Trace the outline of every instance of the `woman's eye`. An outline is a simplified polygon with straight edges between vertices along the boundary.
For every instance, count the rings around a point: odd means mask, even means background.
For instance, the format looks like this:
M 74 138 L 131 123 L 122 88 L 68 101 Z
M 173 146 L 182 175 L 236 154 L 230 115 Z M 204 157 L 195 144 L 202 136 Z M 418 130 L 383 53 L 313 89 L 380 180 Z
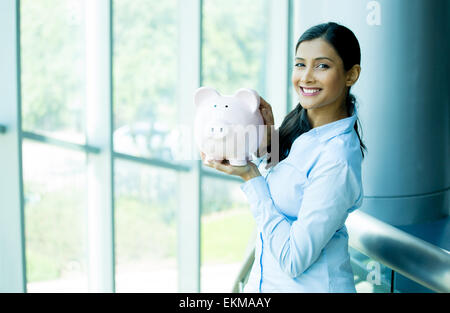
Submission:
M 321 68 L 328 68 L 330 67 L 326 64 L 320 63 L 322 64 L 320 64 L 316 67 Z
M 295 67 L 303 67 L 306 66 L 302 63 L 297 63 L 296 62 Z

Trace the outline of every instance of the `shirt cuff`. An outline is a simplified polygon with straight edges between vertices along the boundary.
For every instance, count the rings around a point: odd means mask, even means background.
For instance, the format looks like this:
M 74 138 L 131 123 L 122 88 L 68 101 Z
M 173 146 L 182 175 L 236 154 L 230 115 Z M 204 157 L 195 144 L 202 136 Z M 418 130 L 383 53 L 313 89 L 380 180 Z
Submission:
M 271 199 L 270 192 L 268 186 L 264 177 L 262 176 L 259 176 L 252 178 L 247 181 L 240 186 L 241 190 L 245 193 L 249 202 L 251 206 L 255 205 L 259 202 L 266 200 Z
M 262 162 L 263 163 L 266 160 L 267 156 L 267 154 L 263 155 L 264 156 L 258 157 L 257 158 L 256 154 L 255 152 L 252 156 L 252 160 L 251 160 L 258 168 Z

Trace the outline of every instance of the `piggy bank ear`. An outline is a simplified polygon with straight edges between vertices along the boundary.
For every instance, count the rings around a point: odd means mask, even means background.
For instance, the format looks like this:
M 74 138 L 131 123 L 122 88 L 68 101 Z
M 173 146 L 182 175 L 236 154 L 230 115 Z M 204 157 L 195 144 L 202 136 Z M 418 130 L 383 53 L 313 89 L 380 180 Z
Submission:
M 247 106 L 251 113 L 255 113 L 259 108 L 260 102 L 260 98 L 257 92 L 251 89 L 245 88 L 244 88 L 237 90 L 234 96 L 238 99 L 239 99 Z
M 220 96 L 218 92 L 213 88 L 209 87 L 199 87 L 194 94 L 194 104 L 198 107 L 202 105 L 207 101 L 211 101 L 211 100 L 216 98 L 216 97 Z

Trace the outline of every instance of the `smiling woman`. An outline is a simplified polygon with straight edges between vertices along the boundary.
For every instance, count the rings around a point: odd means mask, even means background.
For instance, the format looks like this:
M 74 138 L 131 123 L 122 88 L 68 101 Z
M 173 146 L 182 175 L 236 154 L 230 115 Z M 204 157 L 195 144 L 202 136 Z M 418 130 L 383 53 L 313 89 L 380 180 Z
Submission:
M 255 260 L 245 291 L 257 292 L 354 292 L 355 288 L 348 250 L 348 236 L 344 223 L 349 213 L 361 206 L 363 195 L 361 179 L 362 143 L 359 138 L 356 123 L 357 117 L 354 98 L 350 93 L 350 87 L 358 81 L 360 70 L 360 49 L 357 39 L 349 29 L 335 23 L 327 23 L 310 28 L 300 38 L 296 46 L 295 66 L 292 75 L 292 82 L 299 97 L 299 104 L 284 120 L 279 130 L 280 150 L 280 162 L 273 167 L 265 177 L 258 176 L 245 182 L 241 187 L 248 199 L 259 231 L 256 245 Z
M 279 129 L 280 161 L 286 158 L 294 140 L 309 129 L 331 122 L 335 119 L 346 117 L 351 115 L 355 109 L 356 99 L 350 92 L 351 86 L 358 80 L 361 69 L 360 64 L 361 58 L 360 47 L 358 41 L 350 29 L 331 22 L 318 25 L 307 30 L 299 39 L 295 48 L 296 52 L 292 77 L 292 82 L 300 100 L 297 106 L 287 115 Z M 366 148 L 359 135 L 357 119 L 354 128 L 360 142 L 363 158 Z M 296 123 L 300 119 L 302 123 Z
M 356 292 L 348 249 L 348 236 L 345 224 L 348 214 L 361 206 L 363 197 L 361 174 L 362 151 L 364 146 L 360 140 L 356 125 L 357 117 L 354 98 L 349 91 L 359 78 L 360 68 L 360 49 L 357 39 L 349 29 L 335 23 L 327 23 L 310 28 L 300 38 L 296 46 L 296 61 L 291 78 L 300 100 L 296 108 L 286 116 L 279 130 L 279 138 L 272 138 L 271 146 L 280 141 L 280 161 L 263 176 L 256 165 L 251 162 L 245 167 L 237 168 L 225 162 L 216 162 L 208 165 L 227 174 L 241 176 L 245 181 L 240 187 L 248 199 L 258 232 L 255 249 L 255 260 L 244 292 Z

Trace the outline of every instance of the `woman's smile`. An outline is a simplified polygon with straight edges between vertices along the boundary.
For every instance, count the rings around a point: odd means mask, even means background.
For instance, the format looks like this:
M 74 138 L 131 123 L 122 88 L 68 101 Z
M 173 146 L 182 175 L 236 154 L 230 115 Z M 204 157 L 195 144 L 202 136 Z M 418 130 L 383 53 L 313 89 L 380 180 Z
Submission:
M 321 88 L 305 87 L 299 86 L 301 94 L 304 96 L 314 96 L 319 94 L 322 89 Z

